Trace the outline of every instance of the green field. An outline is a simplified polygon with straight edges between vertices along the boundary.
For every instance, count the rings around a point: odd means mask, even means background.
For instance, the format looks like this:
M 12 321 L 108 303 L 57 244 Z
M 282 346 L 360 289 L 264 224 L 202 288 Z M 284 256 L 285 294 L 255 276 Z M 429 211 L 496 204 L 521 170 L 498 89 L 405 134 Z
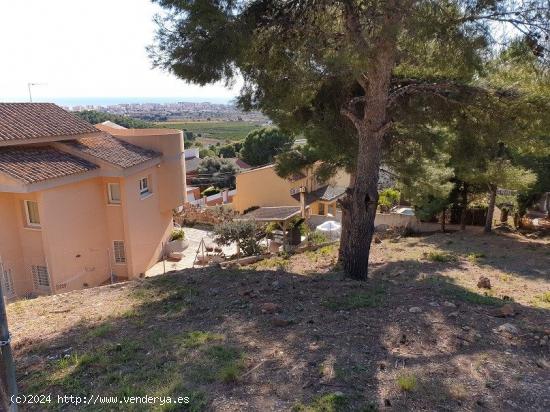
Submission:
M 157 126 L 180 129 L 193 132 L 197 138 L 207 138 L 221 140 L 221 141 L 230 140 L 234 141 L 243 139 L 252 130 L 261 127 L 260 122 L 233 121 L 235 122 L 227 121 L 182 122 L 180 121 L 169 121 L 157 123 Z

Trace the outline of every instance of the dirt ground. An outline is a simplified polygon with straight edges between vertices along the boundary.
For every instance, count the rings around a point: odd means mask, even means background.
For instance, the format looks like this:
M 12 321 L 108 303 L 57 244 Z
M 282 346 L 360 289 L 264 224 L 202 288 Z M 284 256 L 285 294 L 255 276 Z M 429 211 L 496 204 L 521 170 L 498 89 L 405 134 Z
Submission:
M 189 269 L 166 276 L 9 304 L 8 311 L 17 362 L 20 393 L 29 394 L 188 396 L 188 405 L 63 405 L 56 403 L 22 406 L 22 410 L 80 410 L 349 411 L 393 410 L 398 411 L 550 411 L 550 242 L 514 235 L 474 235 L 459 233 L 388 239 L 373 244 L 369 282 L 345 281 L 336 263 L 337 247 L 330 246 L 286 258 L 278 257 L 237 269 Z M 490 290 L 476 286 L 481 275 L 490 280 Z

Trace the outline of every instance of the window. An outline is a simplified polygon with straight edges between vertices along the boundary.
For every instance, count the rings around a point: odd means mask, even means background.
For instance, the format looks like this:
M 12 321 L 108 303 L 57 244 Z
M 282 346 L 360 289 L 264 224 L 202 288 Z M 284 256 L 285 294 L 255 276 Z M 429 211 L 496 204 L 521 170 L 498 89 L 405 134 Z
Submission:
M 114 259 L 116 264 L 124 264 L 126 263 L 125 250 L 124 241 L 120 241 L 116 240 L 114 242 L 113 240 Z
M 38 208 L 38 204 L 36 201 L 32 201 L 26 200 L 25 202 L 25 206 L 26 220 L 27 226 L 31 227 L 40 228 L 40 218 Z
M 13 279 L 11 271 L 11 269 L 4 269 L 2 265 L 0 263 L 0 273 L 2 273 L 2 285 L 3 291 L 5 296 L 9 298 L 15 296 L 15 292 L 14 288 Z
M 111 204 L 119 204 L 121 203 L 120 184 L 118 183 L 108 183 L 108 203 Z
M 149 177 L 143 177 L 145 178 L 141 178 L 139 184 L 140 195 L 143 197 L 144 196 L 146 196 L 151 193 L 150 187 L 149 184 Z
M 38 265 L 32 265 L 32 272 L 34 287 L 37 289 L 49 289 L 50 285 L 47 267 Z

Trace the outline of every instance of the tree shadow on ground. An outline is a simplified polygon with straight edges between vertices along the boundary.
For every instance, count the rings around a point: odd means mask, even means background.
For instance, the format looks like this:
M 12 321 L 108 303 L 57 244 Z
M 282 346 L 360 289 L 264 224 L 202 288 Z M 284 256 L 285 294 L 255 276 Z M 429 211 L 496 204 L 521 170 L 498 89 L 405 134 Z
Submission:
M 441 233 L 424 237 L 423 242 L 453 254 L 473 260 L 481 267 L 489 267 L 527 278 L 536 279 L 550 280 L 550 244 L 542 242 L 536 242 L 521 238 L 517 235 L 489 234 L 466 235 L 460 232 L 456 232 L 451 236 Z
M 191 269 L 130 284 L 126 291 L 134 303 L 121 315 L 110 317 L 92 317 L 68 325 L 54 337 L 15 342 L 21 393 L 51 393 L 55 395 L 190 396 L 189 405 L 138 405 L 138 410 L 214 410 L 225 411 L 336 410 L 371 411 L 379 409 L 408 410 L 548 410 L 550 377 L 547 361 L 548 347 L 541 347 L 528 333 L 540 335 L 550 328 L 548 310 L 518 306 L 519 315 L 511 320 L 496 318 L 490 313 L 500 302 L 477 301 L 469 295 L 474 293 L 445 280 L 434 265 L 434 278 L 442 278 L 441 283 L 424 279 L 419 271 L 387 277 L 393 268 L 375 272 L 369 282 L 344 281 L 340 272 L 305 276 L 280 270 L 272 271 L 205 269 Z M 61 405 L 53 403 L 50 408 L 62 410 L 136 410 L 136 405 Z M 493 329 L 506 322 L 514 322 L 520 333 L 509 336 L 494 333 Z M 394 262 L 393 267 L 408 266 L 406 262 Z

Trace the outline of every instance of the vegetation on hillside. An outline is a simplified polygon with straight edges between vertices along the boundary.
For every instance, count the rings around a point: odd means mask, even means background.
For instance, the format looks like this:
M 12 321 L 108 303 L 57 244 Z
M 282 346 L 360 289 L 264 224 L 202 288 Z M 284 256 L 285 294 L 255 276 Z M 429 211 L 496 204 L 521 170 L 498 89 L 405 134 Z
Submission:
M 245 138 L 248 133 L 262 125 L 254 122 L 236 121 L 203 121 L 199 122 L 187 121 L 168 121 L 156 123 L 156 127 L 175 128 L 193 133 L 194 139 L 207 138 L 220 140 L 220 142 L 241 140 Z
M 235 188 L 235 176 L 237 172 L 237 167 L 231 162 L 227 160 L 215 157 L 207 157 L 202 160 L 197 169 L 197 177 L 192 179 L 193 184 L 211 184 L 223 188 Z
M 291 149 L 294 142 L 294 138 L 276 128 L 261 128 L 250 132 L 243 141 L 240 153 L 241 158 L 247 163 L 252 166 L 258 166 L 267 164 L 273 162 L 276 156 Z
M 106 121 L 110 121 L 115 123 L 126 128 L 152 128 L 156 127 L 155 124 L 150 122 L 125 116 L 91 110 L 86 110 L 84 111 L 74 112 L 74 114 L 86 121 L 92 124 L 96 124 L 101 123 Z

